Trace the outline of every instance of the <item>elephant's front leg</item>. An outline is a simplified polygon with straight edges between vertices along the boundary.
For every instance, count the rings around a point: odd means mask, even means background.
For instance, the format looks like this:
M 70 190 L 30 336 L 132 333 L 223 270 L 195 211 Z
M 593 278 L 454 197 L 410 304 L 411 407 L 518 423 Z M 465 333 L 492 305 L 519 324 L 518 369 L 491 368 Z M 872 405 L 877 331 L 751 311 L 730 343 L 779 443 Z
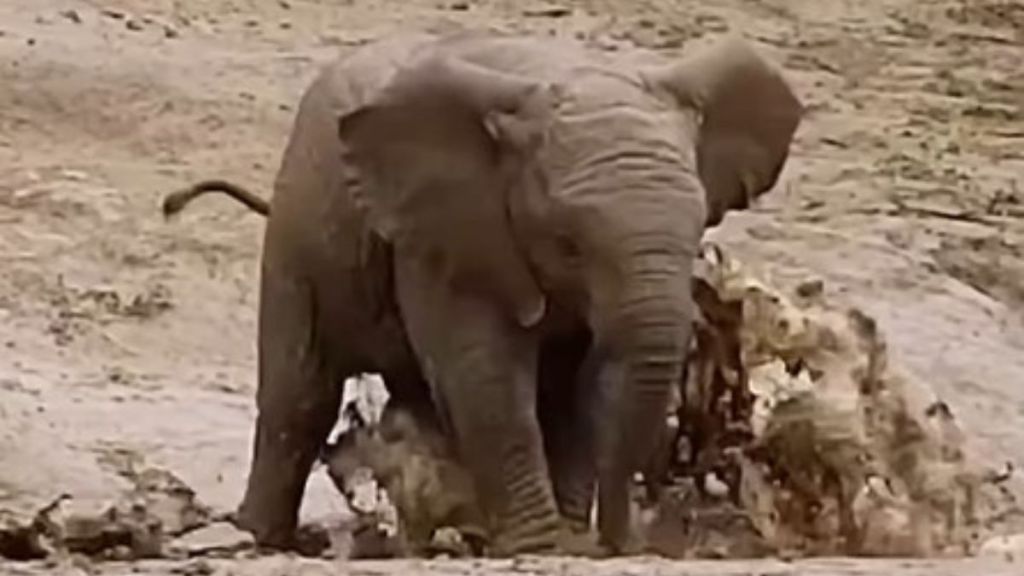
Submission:
M 584 333 L 548 340 L 542 347 L 539 373 L 540 385 L 539 413 L 556 501 L 563 519 L 572 533 L 584 533 L 588 531 L 596 484 L 596 474 L 593 435 L 590 429 L 586 400 L 581 396 L 587 393 L 585 383 L 581 381 L 580 370 L 589 346 L 589 340 Z
M 257 392 L 258 412 L 248 484 L 238 515 L 239 526 L 253 533 L 257 544 L 277 548 L 288 548 L 293 545 L 299 509 L 308 475 L 320 447 L 326 439 L 337 418 L 342 389 L 327 372 L 316 337 L 313 295 L 309 286 L 297 278 L 265 265 L 261 285 L 259 328 L 259 380 Z
M 399 298 L 411 341 L 449 421 L 458 453 L 474 479 L 481 504 L 491 526 L 493 555 L 546 552 L 555 548 L 559 531 L 559 519 L 550 483 L 536 411 L 536 387 L 537 348 L 534 336 L 517 326 L 507 314 L 486 299 L 457 294 L 443 281 L 411 261 L 398 265 Z

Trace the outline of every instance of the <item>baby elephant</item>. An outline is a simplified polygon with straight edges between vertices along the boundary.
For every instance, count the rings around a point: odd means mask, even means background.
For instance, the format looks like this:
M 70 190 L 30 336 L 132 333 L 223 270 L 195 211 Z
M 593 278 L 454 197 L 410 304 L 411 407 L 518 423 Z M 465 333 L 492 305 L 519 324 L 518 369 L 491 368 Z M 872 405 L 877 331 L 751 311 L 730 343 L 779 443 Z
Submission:
M 448 543 L 437 542 L 445 530 L 457 531 L 469 553 L 480 555 L 486 539 L 486 527 L 470 476 L 454 457 L 440 430 L 420 422 L 402 409 L 387 410 L 379 424 L 356 425 L 340 435 L 334 443 L 326 446 L 321 457 L 334 484 L 351 503 L 360 478 L 359 469 L 368 469 L 384 489 L 398 511 L 398 534 L 401 549 L 413 556 L 428 556 L 440 551 L 448 551 Z

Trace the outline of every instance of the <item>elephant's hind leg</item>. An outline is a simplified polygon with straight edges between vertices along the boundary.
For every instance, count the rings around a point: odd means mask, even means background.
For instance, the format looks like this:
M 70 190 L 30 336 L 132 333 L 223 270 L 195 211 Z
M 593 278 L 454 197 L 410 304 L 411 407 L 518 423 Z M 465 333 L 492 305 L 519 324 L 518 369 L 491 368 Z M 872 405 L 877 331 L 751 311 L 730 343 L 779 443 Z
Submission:
M 287 549 L 293 545 L 299 510 L 307 479 L 319 449 L 337 419 L 342 390 L 341 384 L 329 371 L 318 340 L 315 298 L 309 285 L 300 278 L 264 267 L 261 286 L 259 330 L 259 381 L 257 393 L 258 412 L 248 484 L 238 515 L 239 526 L 253 533 L 258 545 Z

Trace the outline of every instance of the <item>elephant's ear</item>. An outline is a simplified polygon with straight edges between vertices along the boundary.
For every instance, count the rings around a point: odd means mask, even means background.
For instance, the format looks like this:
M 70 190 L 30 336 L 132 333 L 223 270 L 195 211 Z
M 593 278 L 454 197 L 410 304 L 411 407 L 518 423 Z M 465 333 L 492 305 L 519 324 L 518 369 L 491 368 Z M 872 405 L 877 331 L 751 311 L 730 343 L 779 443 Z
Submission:
M 544 87 L 526 79 L 497 72 L 462 61 L 428 56 L 398 71 L 387 86 L 366 105 L 339 118 L 338 128 L 347 166 L 355 168 L 350 187 L 357 203 L 365 209 L 375 230 L 395 245 L 397 257 L 419 259 L 457 289 L 474 291 L 502 302 L 522 326 L 533 326 L 545 315 L 545 300 L 515 239 L 508 213 L 508 195 L 514 176 L 505 166 L 515 145 L 496 128 L 502 117 L 530 114 L 546 100 Z
M 732 36 L 679 63 L 645 75 L 648 82 L 673 95 L 680 105 L 697 109 L 701 115 L 696 152 L 699 175 L 708 194 L 708 226 L 719 223 L 727 210 L 746 208 L 753 199 L 771 189 L 785 164 L 793 137 L 803 113 L 802 105 L 779 71 L 759 56 L 747 42 Z

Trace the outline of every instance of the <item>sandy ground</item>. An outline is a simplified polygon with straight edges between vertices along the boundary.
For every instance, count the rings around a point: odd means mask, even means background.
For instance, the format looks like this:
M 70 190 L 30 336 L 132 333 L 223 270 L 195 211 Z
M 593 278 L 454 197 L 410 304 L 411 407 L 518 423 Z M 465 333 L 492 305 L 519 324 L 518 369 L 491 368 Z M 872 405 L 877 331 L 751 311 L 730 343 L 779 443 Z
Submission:
M 703 36 L 739 30 L 785 66 L 810 110 L 781 183 L 758 210 L 731 218 L 715 235 L 746 261 L 759 263 L 779 283 L 811 274 L 825 280 L 829 297 L 859 305 L 879 319 L 898 360 L 948 402 L 969 432 L 976 455 L 995 466 L 1006 460 L 1024 464 L 1024 194 L 1024 2 L 1002 0 L 721 0 L 567 0 L 554 6 L 509 0 L 1 0 L 0 5 L 0 508 L 28 512 L 66 491 L 83 500 L 113 498 L 126 486 L 117 464 L 128 457 L 177 474 L 217 511 L 233 510 L 243 489 L 252 426 L 257 275 L 263 221 L 226 200 L 204 200 L 178 221 L 164 222 L 157 208 L 161 194 L 195 177 L 219 175 L 268 191 L 299 95 L 322 61 L 387 32 L 416 29 L 441 30 L 480 25 L 579 36 L 619 50 L 636 44 L 671 52 Z M 1007 565 L 844 562 L 829 564 L 680 564 L 633 560 L 602 565 L 554 560 L 529 564 L 415 564 L 422 574 L 482 573 L 913 574 L 1013 573 Z M 164 563 L 104 567 L 112 573 L 327 573 L 400 574 L 413 565 L 377 563 L 345 568 L 280 557 L 204 565 Z M 343 507 L 318 471 L 302 511 L 306 520 L 338 515 Z M 6 563 L 0 571 L 53 573 L 49 567 Z

